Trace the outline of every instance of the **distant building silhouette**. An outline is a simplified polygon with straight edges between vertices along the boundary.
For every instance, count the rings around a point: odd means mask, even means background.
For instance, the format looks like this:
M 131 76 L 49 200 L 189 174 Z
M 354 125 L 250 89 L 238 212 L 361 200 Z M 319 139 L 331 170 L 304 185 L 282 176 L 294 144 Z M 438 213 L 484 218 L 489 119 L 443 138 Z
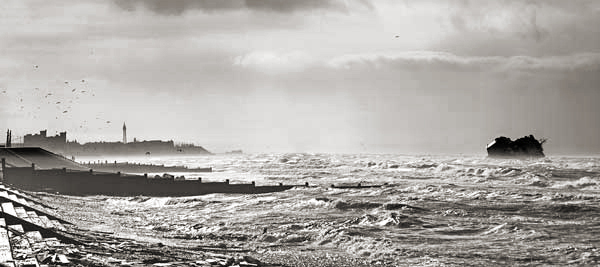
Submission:
M 91 155 L 148 155 L 146 154 L 159 155 L 188 154 L 212 154 L 202 147 L 191 144 L 175 144 L 173 140 L 167 141 L 155 140 L 145 141 L 147 140 L 140 141 L 136 140 L 131 143 L 127 143 L 126 136 L 126 126 L 124 123 L 123 128 L 123 142 L 92 142 L 81 144 L 76 141 L 67 141 L 66 132 L 61 132 L 59 135 L 47 137 L 47 130 L 43 130 L 38 134 L 28 134 L 24 136 L 24 146 L 29 147 L 40 147 L 60 154 L 72 156 Z
M 7 136 L 6 138 L 5 147 L 11 147 L 12 145 L 12 132 L 11 130 L 7 130 Z
M 125 144 L 127 143 L 126 128 L 125 122 L 124 121 L 123 128 L 123 143 Z
M 61 132 L 57 135 L 48 137 L 47 134 L 47 130 L 43 130 L 38 134 L 28 134 L 24 136 L 23 143 L 24 146 L 33 147 L 42 147 L 52 151 L 56 151 L 63 152 L 66 150 L 67 143 L 66 136 L 66 132 Z

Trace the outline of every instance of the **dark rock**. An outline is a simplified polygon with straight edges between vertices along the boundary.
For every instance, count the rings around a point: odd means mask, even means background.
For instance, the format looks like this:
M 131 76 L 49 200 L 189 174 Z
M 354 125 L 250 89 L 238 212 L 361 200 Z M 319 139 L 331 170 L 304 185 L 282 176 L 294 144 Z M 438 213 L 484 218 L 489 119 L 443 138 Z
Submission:
M 411 206 L 406 204 L 398 203 L 387 203 L 383 205 L 383 207 L 385 210 L 389 210 L 406 209 L 410 209 L 414 210 L 425 211 L 425 209 L 418 207 Z
M 160 258 L 154 257 L 152 258 L 146 259 L 142 261 L 144 265 L 145 264 L 149 264 L 162 263 L 167 263 L 170 261 L 167 259 Z
M 542 139 L 539 141 L 532 136 L 534 135 L 530 135 L 518 139 L 513 141 L 509 138 L 502 136 L 497 138 L 487 146 L 488 157 L 506 157 L 510 158 L 515 157 L 544 157 L 542 145 L 546 140 Z
M 352 203 L 341 201 L 339 201 L 335 203 L 334 207 L 338 209 L 344 210 L 351 209 L 371 209 L 380 207 L 383 205 L 380 203 L 364 202 L 360 202 Z
M 582 207 L 580 206 L 568 204 L 564 205 L 560 205 L 552 207 L 552 210 L 555 212 L 561 212 L 565 213 L 572 212 L 576 212 L 582 210 Z
M 249 263 L 257 264 L 261 264 L 261 262 L 257 259 L 254 258 L 250 256 L 243 256 L 243 260 Z
M 235 263 L 235 259 L 233 257 L 229 257 L 231 258 L 228 258 L 224 265 L 225 266 L 231 266 Z

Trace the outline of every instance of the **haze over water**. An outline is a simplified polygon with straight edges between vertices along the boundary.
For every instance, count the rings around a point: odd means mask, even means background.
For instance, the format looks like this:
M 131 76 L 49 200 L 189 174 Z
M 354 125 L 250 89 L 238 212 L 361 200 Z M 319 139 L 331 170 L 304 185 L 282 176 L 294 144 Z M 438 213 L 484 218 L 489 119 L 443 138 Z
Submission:
M 213 166 L 215 173 L 201 174 L 204 180 L 221 180 L 227 176 L 232 183 L 256 181 L 257 185 L 266 184 L 302 184 L 307 181 L 314 187 L 293 189 L 284 192 L 254 195 L 215 194 L 190 197 L 116 197 L 96 196 L 84 197 L 39 195 L 58 208 L 58 212 L 81 227 L 114 233 L 118 236 L 187 247 L 211 245 L 242 250 L 266 262 L 289 264 L 293 266 L 429 266 L 449 265 L 494 266 L 519 265 L 595 265 L 600 258 L 599 238 L 600 234 L 600 157 L 553 157 L 531 160 L 490 159 L 483 156 L 446 156 L 338 154 L 245 154 L 151 160 L 140 157 L 137 161 L 191 166 Z M 367 185 L 386 185 L 379 188 L 345 189 L 331 188 L 331 184 L 358 184 Z

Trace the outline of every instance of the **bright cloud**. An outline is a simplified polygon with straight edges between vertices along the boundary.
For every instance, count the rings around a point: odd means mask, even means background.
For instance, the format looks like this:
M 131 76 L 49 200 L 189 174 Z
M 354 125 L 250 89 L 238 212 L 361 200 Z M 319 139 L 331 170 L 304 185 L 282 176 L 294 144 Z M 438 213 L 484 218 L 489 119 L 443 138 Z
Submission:
M 236 66 L 253 69 L 270 74 L 275 74 L 301 71 L 315 62 L 315 60 L 307 53 L 299 51 L 283 52 L 261 51 L 255 51 L 244 55 L 236 57 L 233 64 Z
M 527 56 L 513 56 L 509 57 L 491 56 L 487 57 L 459 56 L 451 53 L 427 51 L 419 51 L 417 52 L 408 52 L 389 54 L 368 54 L 346 55 L 332 59 L 328 63 L 330 67 L 347 69 L 364 67 L 371 68 L 394 68 L 410 70 L 424 70 L 428 69 L 435 70 L 462 71 L 575 71 L 579 70 L 586 71 L 600 70 L 600 53 L 589 53 L 564 56 L 537 57 Z

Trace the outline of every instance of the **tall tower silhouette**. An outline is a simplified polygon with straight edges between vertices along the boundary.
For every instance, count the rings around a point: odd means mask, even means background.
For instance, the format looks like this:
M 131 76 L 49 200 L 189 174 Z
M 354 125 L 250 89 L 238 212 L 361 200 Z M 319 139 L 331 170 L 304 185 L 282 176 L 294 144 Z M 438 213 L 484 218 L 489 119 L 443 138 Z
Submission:
M 124 144 L 127 143 L 126 128 L 125 122 L 124 121 L 123 128 L 123 142 Z

